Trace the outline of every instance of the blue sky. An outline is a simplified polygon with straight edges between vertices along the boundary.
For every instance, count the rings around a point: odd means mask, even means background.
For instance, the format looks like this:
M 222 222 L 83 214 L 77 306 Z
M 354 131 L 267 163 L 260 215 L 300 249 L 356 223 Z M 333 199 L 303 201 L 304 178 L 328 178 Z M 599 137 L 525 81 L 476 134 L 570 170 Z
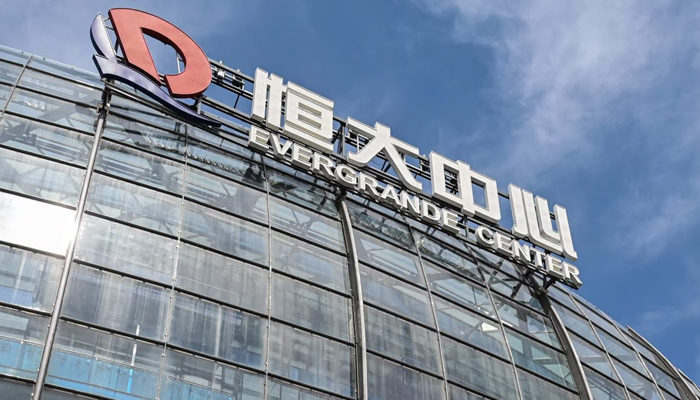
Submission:
M 584 284 L 579 293 L 619 321 L 640 331 L 676 365 L 700 383 L 700 246 L 696 245 L 700 234 L 700 112 L 700 4 L 663 0 L 580 0 L 568 3 L 557 0 L 507 1 L 485 0 L 384 0 L 150 1 L 1 1 L 3 22 L 0 26 L 0 43 L 93 71 L 89 26 L 95 14 L 116 7 L 135 7 L 157 14 L 185 30 L 212 57 L 252 75 L 258 66 L 334 100 L 337 116 L 351 116 L 372 125 L 377 120 L 391 127 L 393 135 L 419 147 L 424 154 L 434 151 L 471 164 L 474 169 L 496 178 L 502 191 L 512 182 L 567 208 Z

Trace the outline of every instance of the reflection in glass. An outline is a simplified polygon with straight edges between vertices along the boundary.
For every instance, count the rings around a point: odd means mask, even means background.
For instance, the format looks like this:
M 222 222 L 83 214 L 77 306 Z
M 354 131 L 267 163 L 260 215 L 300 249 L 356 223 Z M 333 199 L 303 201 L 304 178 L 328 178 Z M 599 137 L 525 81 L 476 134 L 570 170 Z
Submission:
M 131 398 L 152 399 L 156 397 L 158 386 L 158 375 L 163 348 L 151 344 L 64 322 L 60 322 L 50 360 L 47 383 L 87 393 L 116 398 Z
M 615 368 L 620 375 L 624 383 L 630 391 L 636 392 L 639 395 L 646 400 L 659 400 L 661 399 L 660 395 L 650 380 L 644 378 L 635 372 L 630 368 L 627 367 L 613 359 L 612 362 Z
M 133 335 L 162 340 L 169 301 L 169 294 L 164 288 L 132 279 L 104 272 L 74 263 L 71 269 L 70 279 L 63 308 L 62 315 L 92 324 L 127 333 Z
M 0 61 L 0 82 L 6 83 L 12 85 L 16 82 L 23 68 L 22 66 Z
M 450 400 L 485 400 L 485 398 L 483 397 L 467 391 L 464 389 L 451 384 L 449 386 Z
M 184 165 L 177 162 L 107 141 L 101 141 L 95 169 L 124 179 L 141 183 L 159 189 L 165 190 L 178 195 L 182 192 Z
M 570 337 L 574 345 L 576 352 L 579 357 L 581 362 L 593 368 L 597 371 L 616 381 L 620 381 L 615 373 L 606 354 L 600 349 L 592 345 L 580 338 L 575 334 L 571 333 Z
M 517 329 L 555 347 L 562 348 L 549 318 L 532 310 L 510 301 L 501 296 L 494 294 L 494 301 L 499 314 L 505 325 Z
M 349 293 L 347 258 L 326 250 L 312 246 L 306 243 L 288 236 L 273 231 L 272 236 L 272 268 L 338 291 Z
M 313 391 L 308 389 L 293 385 L 274 379 L 269 378 L 267 385 L 267 400 L 330 400 L 339 399 L 339 398 Z
M 186 240 L 264 265 L 268 265 L 268 230 L 260 225 L 244 221 L 218 211 L 187 201 L 185 203 L 181 238 Z
M 170 157 L 175 159 L 184 161 L 186 145 L 185 136 L 149 126 L 140 122 L 125 118 L 114 114 L 110 114 L 107 119 L 103 137 L 108 138 Z
M 66 251 L 74 225 L 75 211 L 33 200 L 4 193 L 0 193 L 0 241 L 28 247 L 58 255 L 64 255 Z
M 232 155 L 218 148 L 195 142 L 190 142 L 187 153 L 189 165 L 193 165 L 203 170 L 215 173 L 231 180 L 244 183 L 265 190 L 265 180 L 262 167 L 259 165 Z
M 463 253 L 457 252 L 422 234 L 415 234 L 416 243 L 422 256 L 428 258 L 442 266 L 462 275 L 475 280 L 479 282 L 483 282 L 483 278 L 481 272 L 472 259 L 472 258 Z
M 648 367 L 653 377 L 656 382 L 661 388 L 666 390 L 678 397 L 681 397 L 676 387 L 676 380 L 667 373 L 663 371 L 659 368 L 652 364 L 649 364 Z
M 264 362 L 267 321 L 255 316 L 211 302 L 182 294 L 176 292 L 172 316 L 169 341 L 173 345 L 224 359 L 232 362 L 257 368 L 262 368 Z
M 444 336 L 441 340 L 448 378 L 462 385 L 485 393 L 498 399 L 517 399 L 517 394 L 512 366 L 504 362 L 473 349 L 448 338 Z
M 504 336 L 499 325 L 495 322 L 481 315 L 455 305 L 450 302 L 434 297 L 434 302 L 437 314 L 438 322 L 441 332 L 466 342 L 484 350 L 505 358 L 509 358 L 506 348 Z
M 267 199 L 265 193 L 200 170 L 188 166 L 186 174 L 185 195 L 193 200 L 248 218 L 267 223 Z
M 0 188 L 27 195 L 68 205 L 75 206 L 81 189 L 85 171 L 80 169 L 16 152 L 0 148 Z
M 620 385 L 608 379 L 588 368 L 584 366 L 584 372 L 594 400 L 626 400 L 625 391 Z
M 174 264 L 176 241 L 168 238 L 85 214 L 78 237 L 75 259 L 102 266 L 107 268 L 167 284 L 171 284 L 171 276 Z
M 46 311 L 52 312 L 63 262 L 62 259 L 52 257 L 2 245 L 0 245 L 0 302 Z
M 0 374 L 35 380 L 41 358 L 42 351 L 48 330 L 49 318 L 0 307 Z
M 34 385 L 32 384 L 17 381 L 8 379 L 0 379 L 0 400 L 30 399 L 32 396 Z M 47 396 L 43 396 L 44 399 L 49 400 L 54 400 Z
M 268 170 L 269 192 L 290 202 L 298 204 L 327 215 L 337 218 L 338 214 L 335 204 L 335 196 L 318 187 L 299 180 L 287 175 L 279 173 L 273 170 Z
M 275 273 L 272 277 L 272 316 L 299 326 L 323 333 L 347 341 L 352 340 L 352 321 L 351 300 L 345 297 Z
M 576 386 L 567 362 L 565 355 L 554 350 L 527 337 L 509 329 L 506 329 L 506 334 L 515 363 L 520 366 L 576 390 Z
M 45 157 L 81 166 L 86 166 L 93 140 L 93 136 L 50 125 L 6 114 L 0 121 L 0 141 L 4 146 L 14 148 Z
M 523 396 L 523 400 L 574 400 L 580 398 L 577 395 L 526 372 L 518 369 L 517 372 L 520 385 Z
M 262 375 L 250 372 L 221 363 L 168 349 L 165 353 L 165 357 L 161 381 L 160 398 L 171 400 L 208 399 L 212 400 L 239 399 L 245 400 L 262 399 L 264 379 Z
M 631 348 L 599 329 L 596 329 L 597 333 L 605 348 L 609 353 L 629 366 L 635 369 L 639 373 L 648 377 L 647 373 L 638 357 L 636 352 Z
M 351 397 L 355 396 L 355 381 L 354 350 L 349 346 L 307 333 L 273 321 L 270 334 L 269 367 L 269 372 L 275 374 L 336 393 Z
M 102 87 L 103 84 L 100 78 L 97 74 L 85 71 L 41 57 L 33 57 L 29 64 L 31 68 L 42 70 L 65 78 L 82 82 L 94 86 Z
M 99 104 L 102 96 L 102 90 L 90 86 L 86 86 L 30 69 L 26 69 L 22 75 L 19 86 L 29 88 L 37 91 L 41 93 L 51 94 L 69 100 L 85 103 L 95 107 Z
M 444 399 L 445 395 L 442 381 L 432 376 L 412 370 L 395 363 L 370 354 L 367 355 L 368 371 L 368 387 L 369 399 L 376 400 L 424 399 L 437 400 Z
M 366 234 L 358 230 L 354 230 L 358 259 L 393 275 L 398 276 L 418 284 L 424 287 L 424 278 L 420 268 L 420 263 L 418 257 L 400 248 Z
M 399 361 L 436 374 L 441 374 L 439 363 L 439 353 L 437 333 L 382 312 L 371 307 L 365 306 L 367 348 Z
M 263 313 L 267 313 L 268 303 L 268 272 L 262 268 L 190 245 L 181 243 L 178 261 L 176 286 L 183 289 L 215 299 L 224 303 L 245 308 Z
M 346 202 L 352 224 L 355 226 L 373 233 L 379 236 L 383 239 L 395 245 L 411 250 L 415 249 L 412 238 L 407 226 L 372 210 L 359 205 L 351 201 Z
M 7 105 L 7 110 L 12 112 L 61 125 L 70 128 L 81 130 L 87 132 L 95 132 L 97 113 L 95 109 L 76 104 L 72 102 L 62 100 L 21 89 L 16 89 L 12 97 Z
M 342 227 L 339 221 L 329 218 L 316 212 L 310 211 L 288 202 L 270 196 L 270 209 L 272 221 L 272 226 L 283 231 L 326 246 L 344 253 L 345 249 Z
M 149 229 L 172 235 L 177 235 L 179 228 L 181 199 L 176 197 L 112 178 L 96 173 L 91 180 L 86 209 L 106 216 Z
M 564 325 L 570 330 L 576 333 L 595 344 L 600 346 L 600 343 L 588 322 L 588 321 L 578 315 L 554 302 L 551 302 L 553 308 L 556 310 L 557 314 L 561 319 Z
M 429 262 L 423 262 L 430 286 L 431 291 L 467 307 L 473 310 L 495 318 L 495 310 L 485 288 L 482 287 L 460 276 L 443 269 Z
M 398 280 L 378 271 L 360 264 L 362 286 L 365 302 L 394 312 L 422 323 L 429 326 L 435 326 L 427 294 L 424 290 L 420 289 L 409 284 Z

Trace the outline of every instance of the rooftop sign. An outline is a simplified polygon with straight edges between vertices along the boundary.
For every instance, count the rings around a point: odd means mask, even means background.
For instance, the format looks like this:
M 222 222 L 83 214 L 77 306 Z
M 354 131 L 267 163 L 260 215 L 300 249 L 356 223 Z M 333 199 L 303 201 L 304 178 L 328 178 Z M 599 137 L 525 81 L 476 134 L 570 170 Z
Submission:
M 419 149 L 392 136 L 390 128 L 378 122 L 371 126 L 349 117 L 346 124 L 349 131 L 367 140 L 363 146 L 358 143 L 356 151 L 339 155 L 334 149 L 334 102 L 291 82 L 285 84 L 281 77 L 256 69 L 251 116 L 261 127 L 253 125 L 250 129 L 248 143 L 251 148 L 290 160 L 293 165 L 352 189 L 368 197 L 453 233 L 460 232 L 459 222 L 465 216 L 496 225 L 502 218 L 497 184 L 495 180 L 473 169 L 463 161 L 455 161 L 432 151 L 429 156 L 431 189 L 430 196 L 423 195 L 423 185 L 410 170 L 407 157 L 420 157 Z M 212 79 L 211 67 L 205 54 L 192 39 L 170 23 L 150 14 L 130 9 L 112 9 L 109 14 L 123 54 L 123 62 L 118 59 L 111 44 L 101 15 L 96 16 L 91 29 L 91 37 L 98 53 L 93 57 L 102 77 L 120 80 L 143 91 L 172 111 L 195 123 L 219 126 L 216 122 L 199 114 L 173 97 L 197 97 L 205 91 Z M 581 287 L 578 268 L 549 253 L 551 252 L 576 262 L 577 254 L 574 248 L 565 207 L 555 205 L 552 219 L 547 200 L 511 184 L 508 189 L 513 223 L 510 236 L 483 225 L 476 228 L 477 243 L 538 270 L 573 287 Z M 186 65 L 180 74 L 164 76 L 169 94 L 160 88 L 162 84 L 143 35 L 151 36 L 173 47 Z M 368 170 L 369 163 L 381 155 L 388 161 L 401 185 L 381 184 Z M 484 198 L 475 199 L 474 186 L 480 187 Z M 533 246 L 520 240 L 528 240 Z

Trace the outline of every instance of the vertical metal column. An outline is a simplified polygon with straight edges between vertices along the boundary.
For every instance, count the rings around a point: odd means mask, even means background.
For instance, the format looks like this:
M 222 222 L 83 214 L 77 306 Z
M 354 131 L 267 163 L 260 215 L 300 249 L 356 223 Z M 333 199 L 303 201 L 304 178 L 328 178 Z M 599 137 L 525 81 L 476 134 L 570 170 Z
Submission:
M 102 102 L 98 108 L 98 117 L 93 144 L 86 169 L 85 176 L 76 211 L 76 215 L 71 239 L 68 246 L 62 270 L 52 315 L 50 320 L 47 339 L 43 350 L 34 392 L 32 398 L 35 400 L 40 399 L 46 379 L 51 353 L 62 308 L 70 270 L 75 251 L 80 226 L 85 208 L 88 191 L 94 168 L 96 161 L 100 140 L 107 116 L 109 112 L 109 103 L 111 96 L 109 91 L 106 87 L 103 91 Z
M 365 326 L 364 305 L 360 273 L 355 241 L 350 217 L 345 198 L 341 197 L 339 202 L 341 213 L 342 222 L 349 263 L 350 281 L 353 298 L 353 318 L 355 331 L 357 384 L 358 399 L 363 400 L 368 400 L 368 379 Z

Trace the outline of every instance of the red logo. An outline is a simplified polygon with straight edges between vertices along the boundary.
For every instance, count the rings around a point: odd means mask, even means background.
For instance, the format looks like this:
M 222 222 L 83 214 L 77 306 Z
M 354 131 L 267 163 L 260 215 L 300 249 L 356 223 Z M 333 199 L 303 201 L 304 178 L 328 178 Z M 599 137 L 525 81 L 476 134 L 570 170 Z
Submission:
M 109 15 L 121 49 L 125 63 L 120 62 L 112 46 L 102 17 L 99 13 L 91 26 L 91 36 L 94 46 L 98 53 L 93 58 L 102 77 L 118 80 L 133 86 L 172 110 L 193 121 L 210 125 L 221 125 L 216 122 L 199 114 L 173 98 L 190 98 L 200 96 L 208 87 L 212 79 L 212 73 L 208 58 L 199 46 L 184 32 L 167 21 L 148 13 L 131 9 L 111 9 Z M 145 39 L 145 34 L 173 47 L 185 64 L 184 72 L 172 75 L 165 75 L 165 85 L 168 89 L 169 95 L 161 87 L 162 83 Z

